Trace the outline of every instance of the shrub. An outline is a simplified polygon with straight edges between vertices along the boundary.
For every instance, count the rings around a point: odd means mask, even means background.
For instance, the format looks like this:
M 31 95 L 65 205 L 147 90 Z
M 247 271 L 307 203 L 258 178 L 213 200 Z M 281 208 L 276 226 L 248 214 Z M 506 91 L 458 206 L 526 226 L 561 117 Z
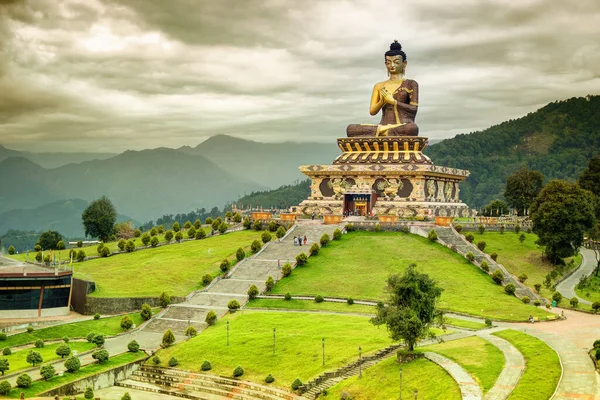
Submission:
M 342 235 L 342 233 L 340 229 L 338 228 L 336 228 L 333 233 L 333 240 L 337 240 L 341 239 Z
M 95 319 L 93 320 L 98 320 L 102 317 L 101 316 L 99 313 L 95 313 L 97 314 L 94 314 L 93 318 Z
M 288 277 L 292 272 L 292 267 L 290 263 L 285 263 L 282 267 L 282 273 L 283 277 Z
M 498 284 L 500 284 L 503 282 L 504 278 L 504 277 L 501 271 L 500 270 L 496 270 L 492 275 L 492 279 Z
M 164 334 L 162 340 L 162 347 L 166 348 L 167 347 L 171 346 L 174 342 L 175 344 L 175 337 L 173 333 L 170 329 L 167 329 Z
M 492 325 L 492 320 L 488 317 L 486 317 L 485 320 L 485 325 L 489 327 L 493 326 Z
M 438 236 L 434 229 L 430 230 L 427 237 L 428 237 L 429 241 L 434 242 L 438 240 Z
M 11 347 L 7 347 L 3 349 L 2 354 L 6 356 L 11 355 L 12 353 L 11 349 L 9 348 Z
M 531 301 L 531 299 L 527 296 L 523 296 L 521 300 L 524 304 L 529 304 Z
M 483 252 L 486 247 L 486 242 L 484 241 L 479 241 L 477 244 L 477 248 Z
M 259 294 L 259 290 L 257 286 L 256 285 L 252 285 L 248 290 L 248 292 L 247 293 L 250 299 L 255 299 L 255 297 Z
M 164 232 L 164 227 L 163 225 L 159 225 L 157 228 L 158 234 L 163 234 Z
M 522 233 L 519 237 L 519 242 L 522 243 L 524 242 L 526 238 L 525 234 Z
M 317 303 L 322 303 L 324 301 L 324 297 L 321 295 L 317 295 L 314 300 Z
M 201 368 L 201 370 L 204 371 L 208 371 L 212 369 L 212 366 L 210 362 L 206 360 L 202 363 Z
M 186 336 L 190 338 L 197 336 L 198 333 L 196 328 L 195 327 L 190 325 L 190 326 L 187 327 L 184 333 L 185 335 Z
M 482 270 L 486 272 L 486 273 L 490 273 L 489 272 L 490 269 L 488 264 L 485 260 L 483 261 L 482 261 L 480 266 Z
M 157 247 L 159 243 L 159 240 L 157 236 L 153 236 L 150 241 L 150 245 L 153 247 Z
M 206 275 L 203 275 L 202 280 L 203 285 L 205 286 L 209 285 L 212 281 L 213 279 L 212 275 L 208 274 L 204 274 Z
M 278 229 L 278 225 L 276 221 L 271 220 L 268 224 L 268 231 L 273 232 L 274 232 Z
M 328 234 L 326 232 L 325 235 L 324 233 L 320 239 L 320 243 L 322 247 L 326 246 L 330 241 L 330 238 Z
M 269 275 L 265 283 L 266 287 L 266 291 L 271 291 L 275 284 L 273 277 Z
M 551 304 L 550 303 L 546 303 L 545 306 L 547 309 L 551 309 Z
M 43 365 L 40 369 L 40 374 L 45 381 L 46 379 L 46 381 L 50 379 L 54 376 L 56 372 L 54 368 L 51 364 L 45 364 L 47 365 Z
M 134 236 L 135 238 L 139 238 L 141 235 L 141 231 L 138 229 L 137 228 L 134 232 Z
M 141 238 L 141 240 L 144 246 L 147 246 L 150 242 L 151 238 L 149 234 L 148 233 L 144 233 Z
M 309 252 L 311 256 L 315 256 L 318 255 L 320 248 L 319 244 L 315 242 L 311 246 Z
M 296 262 L 298 266 L 301 266 L 306 264 L 308 260 L 308 259 L 307 255 L 303 252 L 296 256 Z
M 541 289 L 541 287 L 542 285 L 538 283 L 537 283 L 533 285 L 535 286 L 534 287 L 537 293 L 540 293 Z
M 121 398 L 121 400 L 132 400 L 132 399 L 129 393 L 127 392 L 125 392 Z
M 258 220 L 255 220 L 253 224 L 253 229 L 257 231 L 260 231 L 262 228 L 262 221 Z
M 211 310 L 211 311 L 208 312 L 206 316 L 205 321 L 209 326 L 213 325 L 217 320 L 217 316 L 215 312 Z
M 282 226 L 281 226 L 277 229 L 276 233 L 276 237 L 279 239 L 280 239 L 284 236 L 285 236 L 286 231 L 284 227 Z
M 596 350 L 594 355 L 595 355 L 596 360 L 600 360 L 600 351 L 598 350 Z
M 239 262 L 240 261 L 244 259 L 246 255 L 244 249 L 241 247 L 237 249 L 236 254 L 236 258 Z
M 262 242 L 266 244 L 267 243 L 271 241 L 272 237 L 272 235 L 268 232 L 266 231 L 262 233 L 261 238 Z
M 111 252 L 109 248 L 106 246 L 104 246 L 99 253 L 101 257 L 106 257 L 110 256 Z
M 120 239 L 117 244 L 118 248 L 122 251 L 125 249 L 126 241 L 125 239 Z
M 463 231 L 463 226 L 461 225 L 455 225 L 454 228 L 458 233 L 461 233 L 462 229 Z
M 34 247 L 34 251 L 39 252 L 41 252 L 42 248 L 41 245 L 37 244 Z M 81 247 L 80 245 L 79 247 Z
M 484 225 L 479 225 L 478 230 L 480 234 L 484 234 L 484 233 L 486 229 Z
M 94 398 L 94 394 L 93 389 L 92 387 L 88 386 L 85 391 L 84 396 L 85 399 L 92 399 Z
M 154 227 L 150 230 L 150 236 L 154 237 L 155 236 L 158 234 L 158 230 Z
M 36 254 L 35 258 L 37 262 L 41 262 L 42 260 L 42 252 L 40 251 L 39 250 Z
M 349 305 L 353 305 L 354 304 L 354 300 L 352 298 L 348 298 L 347 300 L 347 304 Z
M 518 223 L 516 226 L 515 224 L 514 230 L 516 234 L 517 232 L 517 234 L 521 231 L 521 227 Z
M 534 302 L 534 306 L 539 307 L 541 305 L 541 301 L 539 300 L 535 300 Z
M 7 395 L 10 393 L 11 389 L 12 388 L 10 383 L 6 380 L 4 380 L 0 382 L 0 395 Z
M 345 228 L 347 232 L 351 232 L 355 231 L 355 227 L 354 224 L 350 223 L 348 224 L 347 224 Z
M 2 332 L 0 332 L 0 341 L 5 341 L 7 340 L 7 336 L 6 333 Z
M 142 306 L 141 312 L 140 313 L 140 317 L 145 321 L 149 320 L 152 316 L 152 310 L 150 306 L 146 303 L 145 302 Z
M 170 297 L 166 292 L 162 292 L 159 297 L 159 303 L 162 308 L 166 308 L 171 302 L 171 298 Z
M 180 243 L 183 238 L 183 233 L 181 231 L 177 231 L 179 232 L 176 232 L 174 237 L 177 242 Z
M 291 300 L 292 298 L 291 294 L 288 291 L 284 296 L 284 300 Z
M 127 331 L 128 330 L 133 326 L 133 322 L 130 317 L 126 315 L 127 316 L 122 317 L 120 324 L 120 326 L 123 330 Z
M 246 216 L 243 220 L 242 225 L 245 229 L 250 229 L 250 228 L 252 224 L 249 218 L 247 217 Z
M 46 254 L 43 259 L 44 262 L 46 263 L 50 263 L 51 260 L 50 255 L 51 254 Z M 103 247 L 101 250 L 101 256 L 102 254 L 102 250 L 106 249 Z
M 179 232 L 181 228 L 181 227 L 178 221 L 174 222 L 172 226 L 172 230 L 175 232 Z
M 519 282 L 524 283 L 528 278 L 527 274 L 523 273 L 518 276 L 518 278 Z
M 12 245 L 10 245 L 8 249 L 8 254 L 10 255 L 14 255 L 16 251 L 15 247 Z
M 254 254 L 258 253 L 262 247 L 262 245 L 260 241 L 258 240 L 254 240 L 251 245 L 251 252 Z
M 92 332 L 91 332 L 86 335 L 86 339 L 89 343 L 93 343 L 94 338 L 96 334 Z
M 570 304 L 573 308 L 577 308 L 579 303 L 579 301 L 577 297 L 572 297 L 574 298 L 571 298 L 569 302 L 570 302 Z
M 234 300 L 229 301 L 228 305 L 227 306 L 230 312 L 233 313 L 240 308 L 240 305 L 238 301 L 234 299 Z
M 233 221 L 236 223 L 240 223 L 242 221 L 242 217 L 240 213 L 236 212 L 233 216 Z
M 270 374 L 265 378 L 265 382 L 267 383 L 271 383 L 275 381 L 275 380 L 271 374 Z
M 596 349 L 600 348 L 600 339 L 596 339 L 598 340 L 595 340 L 593 344 L 593 348 Z
M 491 260 L 497 261 L 498 255 L 496 252 L 494 252 L 489 256 L 493 259 Z
M 175 367 L 180 364 L 179 363 L 178 361 L 175 357 L 171 357 L 171 358 L 168 363 L 169 366 L 171 367 Z
M 159 357 L 155 355 L 152 359 L 152 362 L 156 365 L 160 364 L 161 361 Z
M 230 267 L 229 261 L 226 259 L 222 260 L 222 261 L 220 265 L 220 268 L 223 273 L 227 273 L 229 271 Z
M 93 343 L 96 344 L 97 347 L 101 347 L 104 345 L 105 341 L 105 339 L 103 335 L 99 334 L 94 336 Z
M 556 301 L 557 304 L 559 304 L 563 297 L 561 293 L 559 292 L 555 292 L 552 297 L 553 301 Z
M 209 217 L 208 216 L 205 220 L 205 224 L 210 225 L 212 225 L 213 222 L 213 218 Z
M 469 233 L 468 232 L 465 236 L 465 238 L 468 242 L 472 243 L 474 240 L 474 238 L 473 234 Z
M 296 378 L 291 385 L 291 387 L 293 390 L 297 390 L 299 387 L 303 385 L 302 381 L 298 378 Z
M 35 367 L 36 364 L 40 364 L 43 362 L 43 358 L 39 352 L 32 350 L 30 350 L 26 358 L 27 363 L 33 364 L 31 365 Z
M 4 373 L 10 369 L 10 364 L 8 359 L 6 358 L 0 358 L 0 372 L 2 375 L 6 374 Z
M 97 252 L 100 253 L 101 253 L 101 251 L 105 246 L 106 245 L 102 242 L 98 244 L 97 247 Z
M 243 375 L 244 373 L 244 371 L 242 367 L 241 366 L 237 366 L 234 370 L 233 373 L 233 377 L 239 377 Z
M 473 262 L 475 258 L 472 252 L 468 252 L 465 257 L 471 262 Z
M 136 353 L 139 351 L 140 347 L 139 343 L 135 340 L 133 340 L 129 342 L 127 346 L 129 352 Z
M 35 341 L 34 346 L 37 348 L 43 348 L 44 346 L 45 345 L 43 340 L 39 339 Z
M 514 295 L 516 288 L 514 284 L 510 283 L 504 287 L 504 291 L 508 294 L 510 295 Z
M 227 231 L 229 227 L 227 223 L 223 222 L 221 222 L 217 228 L 218 231 L 222 234 L 223 234 Z
M 16 381 L 18 387 L 23 388 L 27 388 L 31 385 L 32 381 L 31 377 L 27 374 L 23 374 L 19 375 Z
M 71 354 L 71 350 L 69 346 L 65 343 L 63 343 L 56 348 L 55 353 L 62 358 L 63 358 Z
M 174 234 L 173 231 L 169 230 L 165 232 L 165 236 L 164 237 L 167 242 L 170 242 L 173 238 Z
M 28 333 L 32 333 L 34 330 L 35 329 L 31 326 L 27 326 L 26 330 L 27 330 Z
M 206 232 L 202 229 L 198 229 L 195 234 L 195 238 L 196 240 L 200 240 L 206 238 Z
M 374 231 L 377 232 L 381 232 L 382 228 L 381 230 L 381 225 L 378 223 L 377 222 L 374 228 Z
M 218 230 L 220 225 L 221 225 L 222 221 L 220 217 L 219 217 L 212 221 L 211 226 L 214 231 Z

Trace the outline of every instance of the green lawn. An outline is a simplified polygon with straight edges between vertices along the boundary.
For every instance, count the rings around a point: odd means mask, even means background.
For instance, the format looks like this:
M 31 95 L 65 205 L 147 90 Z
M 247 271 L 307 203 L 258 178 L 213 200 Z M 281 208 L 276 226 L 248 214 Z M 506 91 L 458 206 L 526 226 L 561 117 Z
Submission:
M 371 306 L 357 304 L 349 305 L 345 303 L 327 302 L 317 303 L 311 300 L 303 300 L 259 299 L 255 299 L 246 304 L 245 308 L 259 308 L 301 310 L 307 310 L 328 311 L 348 313 L 375 314 L 376 312 L 375 307 Z
M 447 325 L 463 328 L 477 330 L 484 329 L 488 327 L 484 323 L 466 320 L 456 318 L 446 317 L 445 318 L 447 322 Z
M 42 380 L 33 382 L 31 386 L 25 389 L 21 388 L 11 390 L 8 396 L 10 398 L 19 398 L 21 392 L 25 393 L 25 398 L 29 398 L 45 392 L 49 390 L 100 372 L 115 368 L 146 357 L 146 354 L 142 352 L 136 353 L 126 353 L 112 357 L 105 364 L 91 364 L 82 368 L 78 371 L 74 373 L 66 373 L 62 376 L 56 376 L 47 381 Z
M 205 273 L 216 275 L 219 271 L 219 264 L 225 258 L 234 259 L 236 250 L 240 247 L 249 248 L 253 240 L 260 238 L 262 232 L 250 230 L 243 230 L 200 240 L 190 241 L 156 248 L 152 248 L 106 258 L 101 258 L 75 264 L 75 277 L 96 282 L 96 291 L 90 296 L 99 297 L 134 297 L 157 296 L 164 291 L 171 295 L 184 296 L 197 289 L 201 288 L 201 278 Z
M 542 341 L 524 333 L 512 330 L 505 330 L 493 334 L 508 341 L 521 352 L 525 359 L 526 364 L 526 368 L 518 384 L 509 397 L 510 400 L 550 399 L 553 394 L 561 376 L 561 367 L 559 358 L 555 351 Z
M 174 356 L 179 362 L 179 368 L 197 372 L 204 359 L 210 361 L 213 368 L 210 373 L 231 377 L 236 366 L 242 366 L 245 371 L 243 379 L 259 382 L 263 382 L 265 377 L 271 373 L 276 380 L 274 384 L 288 389 L 293 381 L 298 377 L 305 383 L 323 372 L 332 370 L 356 360 L 358 356 L 358 346 L 362 347 L 364 355 L 392 344 L 385 327 L 378 328 L 369 323 L 369 317 L 327 314 L 246 311 L 228 315 L 193 339 L 158 352 L 162 365 L 166 366 L 170 358 Z M 226 346 L 226 321 L 230 323 L 230 346 Z M 325 366 L 322 366 L 322 338 L 325 338 Z M 273 328 L 276 328 L 276 354 L 273 356 Z
M 546 275 L 550 273 L 556 267 L 546 260 L 542 260 L 542 250 L 534 243 L 538 239 L 537 235 L 520 232 L 519 234 L 508 230 L 503 234 L 496 232 L 485 232 L 483 235 L 478 232 L 470 232 L 475 236 L 474 245 L 480 241 L 486 241 L 486 246 L 484 252 L 488 254 L 497 253 L 498 257 L 497 261 L 503 265 L 509 272 L 517 277 L 523 273 L 529 277 L 524 283 L 533 289 L 535 283 L 543 284 Z M 552 294 L 549 290 L 542 286 L 541 294 L 547 298 L 551 298 Z M 577 267 L 581 261 L 581 256 L 579 253 L 574 259 L 574 266 Z M 525 235 L 526 238 L 523 243 L 519 243 L 519 237 L 521 233 Z M 564 260 L 568 263 L 572 258 Z M 464 230 L 462 233 L 467 234 Z
M 442 309 L 501 320 L 514 320 L 525 321 L 532 314 L 543 319 L 550 315 L 546 311 L 524 304 L 514 297 L 506 295 L 502 287 L 494 283 L 489 276 L 460 256 L 445 247 L 418 236 L 389 232 L 351 232 L 338 241 L 334 241 L 320 251 L 318 256 L 310 258 L 306 266 L 296 268 L 290 277 L 280 280 L 273 289 L 273 293 L 284 294 L 288 292 L 296 295 L 350 297 L 357 299 L 382 300 L 386 298 L 385 289 L 386 279 L 390 274 L 403 272 L 409 264 L 416 263 L 419 271 L 426 273 L 436 280 L 444 290 L 439 305 Z
M 583 299 L 587 300 L 591 302 L 600 301 L 600 277 L 594 276 L 590 276 L 586 282 L 585 286 L 581 287 L 582 288 L 576 287 L 575 290 L 576 294 Z M 568 304 L 568 298 L 562 301 L 566 304 Z
M 505 360 L 502 351 L 490 343 L 476 336 L 474 336 L 439 344 L 419 348 L 418 351 L 429 351 L 438 353 L 454 361 L 460 365 L 478 382 L 484 393 L 487 393 L 493 386 L 503 369 Z
M 106 336 L 113 336 L 124 331 L 120 326 L 121 320 L 125 314 L 119 316 L 104 318 L 97 320 L 89 320 L 59 325 L 51 327 L 36 329 L 31 333 L 27 332 L 9 336 L 6 341 L 0 341 L 0 348 L 18 346 L 34 342 L 38 339 L 46 340 L 61 339 L 65 336 L 72 338 L 79 338 L 86 337 L 88 333 L 92 332 Z M 127 315 L 132 319 L 133 323 L 139 326 L 143 321 L 138 312 Z
M 43 359 L 43 364 L 51 362 L 61 358 L 60 356 L 56 355 L 55 350 L 62 343 L 58 343 L 54 344 L 48 345 L 42 348 L 25 349 L 13 352 L 10 356 L 1 356 L 9 360 L 10 368 L 6 373 L 12 373 L 23 369 L 32 368 L 31 364 L 27 363 L 26 358 L 29 352 L 32 350 L 39 352 Z M 95 348 L 95 345 L 87 342 L 72 342 L 68 344 L 73 352 L 74 349 L 80 353 Z
M 414 399 L 414 389 L 418 389 L 418 399 L 432 399 L 457 400 L 461 399 L 459 387 L 450 375 L 442 368 L 436 364 L 425 359 L 420 359 L 401 366 L 396 361 L 396 357 L 391 357 L 365 370 L 361 379 L 355 376 L 341 382 L 328 390 L 328 395 L 323 397 L 323 400 L 339 400 L 342 392 L 346 392 L 351 395 L 353 400 L 398 400 L 400 380 L 399 375 L 400 366 L 402 368 L 402 399 Z

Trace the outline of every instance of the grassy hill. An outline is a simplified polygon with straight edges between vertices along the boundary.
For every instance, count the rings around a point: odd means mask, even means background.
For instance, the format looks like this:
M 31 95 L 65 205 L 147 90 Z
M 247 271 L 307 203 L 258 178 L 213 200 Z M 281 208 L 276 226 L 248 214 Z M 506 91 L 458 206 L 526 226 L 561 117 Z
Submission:
M 252 192 L 251 194 L 241 197 L 236 201 L 236 205 L 241 208 L 254 207 L 274 208 L 285 209 L 297 205 L 302 201 L 308 198 L 310 194 L 310 180 L 308 179 L 291 185 L 285 185 L 273 190 Z
M 553 102 L 522 118 L 501 123 L 485 130 L 454 136 L 430 147 L 425 151 L 436 164 L 470 170 L 471 175 L 462 186 L 461 196 L 470 206 L 481 207 L 494 199 L 503 197 L 506 178 L 520 167 L 525 165 L 532 169 L 541 171 L 547 180 L 556 178 L 574 181 L 587 165 L 589 160 L 600 152 L 600 96 L 591 96 L 589 100 L 582 98 L 573 98 L 563 101 Z

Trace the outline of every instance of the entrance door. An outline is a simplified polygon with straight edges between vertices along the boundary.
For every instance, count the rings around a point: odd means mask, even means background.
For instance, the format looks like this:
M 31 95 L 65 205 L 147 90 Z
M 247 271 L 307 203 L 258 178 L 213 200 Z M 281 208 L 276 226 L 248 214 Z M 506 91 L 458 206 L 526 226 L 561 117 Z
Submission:
M 356 202 L 356 209 L 359 216 L 366 216 L 367 214 L 367 202 Z

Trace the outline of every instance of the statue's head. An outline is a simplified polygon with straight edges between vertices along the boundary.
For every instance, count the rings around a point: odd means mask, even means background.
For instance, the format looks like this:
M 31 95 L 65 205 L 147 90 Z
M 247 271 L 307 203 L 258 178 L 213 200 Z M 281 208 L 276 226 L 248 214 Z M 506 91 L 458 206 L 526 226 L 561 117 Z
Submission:
M 406 67 L 407 61 L 406 53 L 402 51 L 402 47 L 400 43 L 396 40 L 390 45 L 390 49 L 385 54 L 385 64 L 387 69 L 389 73 L 395 74 L 400 73 L 404 73 Z

